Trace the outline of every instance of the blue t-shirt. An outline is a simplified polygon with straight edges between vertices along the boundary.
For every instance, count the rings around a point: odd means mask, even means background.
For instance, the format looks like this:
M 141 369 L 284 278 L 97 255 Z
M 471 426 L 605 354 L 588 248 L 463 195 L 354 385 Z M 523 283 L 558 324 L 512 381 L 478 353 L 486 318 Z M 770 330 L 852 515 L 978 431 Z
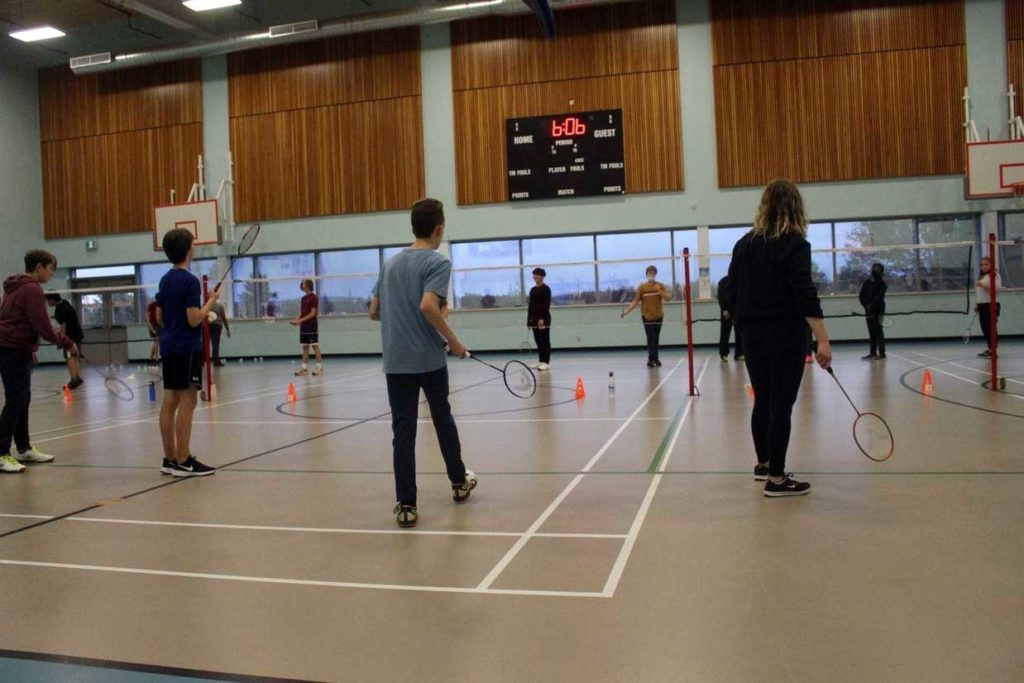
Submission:
M 441 344 L 436 330 L 419 309 L 424 293 L 430 291 L 442 298 L 447 297 L 451 266 L 450 261 L 435 251 L 427 249 L 405 249 L 385 261 L 378 281 L 372 295 L 380 298 L 384 372 L 390 374 L 414 374 L 434 371 L 446 366 L 446 350 Z
M 183 268 L 173 268 L 161 278 L 155 301 L 162 311 L 163 327 L 160 333 L 160 351 L 162 356 L 177 355 L 202 351 L 202 328 L 189 326 L 187 315 L 187 308 L 201 308 L 201 287 L 198 278 Z

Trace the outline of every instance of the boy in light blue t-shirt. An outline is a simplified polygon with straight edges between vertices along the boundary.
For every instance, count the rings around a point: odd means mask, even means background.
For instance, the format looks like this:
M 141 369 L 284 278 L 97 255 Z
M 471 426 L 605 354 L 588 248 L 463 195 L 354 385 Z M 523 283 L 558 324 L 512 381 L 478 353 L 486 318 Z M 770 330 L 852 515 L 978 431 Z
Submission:
M 430 198 L 420 200 L 412 206 L 411 219 L 415 241 L 411 246 L 386 261 L 374 289 L 369 312 L 370 319 L 382 321 L 383 363 L 392 415 L 393 454 L 397 502 L 393 512 L 400 527 L 411 527 L 417 523 L 415 467 L 415 444 L 420 389 L 425 393 L 456 502 L 464 502 L 477 483 L 474 473 L 466 468 L 461 457 L 461 445 L 448 400 L 449 389 L 446 350 L 438 340 L 438 333 L 446 340 L 451 353 L 463 358 L 467 351 L 447 323 L 440 304 L 447 296 L 452 263 L 436 251 L 443 239 L 445 224 L 442 202 Z

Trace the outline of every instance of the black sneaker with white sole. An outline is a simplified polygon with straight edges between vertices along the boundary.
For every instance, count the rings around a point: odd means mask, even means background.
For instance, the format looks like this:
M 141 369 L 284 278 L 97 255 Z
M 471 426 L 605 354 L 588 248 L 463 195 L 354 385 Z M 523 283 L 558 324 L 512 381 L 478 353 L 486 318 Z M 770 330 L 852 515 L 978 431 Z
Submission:
M 477 479 L 475 474 L 467 468 L 464 482 L 452 485 L 453 499 L 456 502 L 463 502 L 469 497 L 471 492 L 477 485 Z
M 184 463 L 174 463 L 171 472 L 172 476 L 179 477 L 191 477 L 212 475 L 216 472 L 215 468 L 206 465 L 198 461 L 194 456 L 190 455 Z
M 410 505 L 404 505 L 398 502 L 393 511 L 399 527 L 406 528 L 412 527 L 416 525 L 418 520 L 418 516 L 417 507 Z
M 774 483 L 769 479 L 766 483 L 763 496 L 767 497 L 781 497 L 805 495 L 809 493 L 810 487 L 810 483 L 796 481 L 787 475 L 783 482 L 778 484 Z
M 161 474 L 168 475 L 172 474 L 173 469 L 175 462 L 164 457 L 160 469 Z
M 761 464 L 759 463 L 755 465 L 754 472 L 754 481 L 764 481 L 768 479 L 769 473 L 769 466 L 766 464 Z

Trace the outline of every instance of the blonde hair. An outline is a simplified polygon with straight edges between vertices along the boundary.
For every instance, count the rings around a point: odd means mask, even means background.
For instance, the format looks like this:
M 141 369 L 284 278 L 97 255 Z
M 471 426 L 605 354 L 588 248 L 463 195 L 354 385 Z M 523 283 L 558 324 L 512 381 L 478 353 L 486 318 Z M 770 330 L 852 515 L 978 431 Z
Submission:
M 806 237 L 807 228 L 802 197 L 796 185 L 791 181 L 784 179 L 778 179 L 771 182 L 765 189 L 754 222 L 752 234 L 770 239 L 793 233 Z

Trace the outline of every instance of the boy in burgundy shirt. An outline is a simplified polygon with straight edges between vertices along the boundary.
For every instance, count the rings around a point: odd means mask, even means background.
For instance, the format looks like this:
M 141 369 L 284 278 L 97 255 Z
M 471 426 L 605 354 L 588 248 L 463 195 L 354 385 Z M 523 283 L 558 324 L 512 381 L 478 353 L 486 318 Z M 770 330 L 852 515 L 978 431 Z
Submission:
M 0 308 L 0 374 L 4 387 L 5 402 L 0 419 L 0 472 L 16 473 L 26 469 L 22 462 L 50 462 L 54 456 L 42 453 L 31 445 L 28 426 L 29 408 L 31 397 L 31 375 L 35 362 L 40 336 L 75 356 L 79 355 L 78 347 L 73 340 L 56 330 L 51 325 L 42 285 L 50 280 L 58 264 L 54 254 L 42 250 L 31 250 L 24 255 L 25 273 L 9 276 L 3 283 L 4 296 Z M 17 450 L 11 451 L 12 437 Z
M 300 336 L 300 343 L 302 347 L 302 367 L 293 374 L 297 376 L 304 376 L 308 374 L 308 361 L 310 346 L 312 346 L 316 357 L 316 367 L 312 375 L 323 375 L 322 357 L 318 337 L 318 296 L 313 292 L 314 286 L 313 279 L 304 279 L 301 283 L 301 289 L 305 293 L 300 302 L 300 316 L 290 321 L 292 325 L 299 326 Z

